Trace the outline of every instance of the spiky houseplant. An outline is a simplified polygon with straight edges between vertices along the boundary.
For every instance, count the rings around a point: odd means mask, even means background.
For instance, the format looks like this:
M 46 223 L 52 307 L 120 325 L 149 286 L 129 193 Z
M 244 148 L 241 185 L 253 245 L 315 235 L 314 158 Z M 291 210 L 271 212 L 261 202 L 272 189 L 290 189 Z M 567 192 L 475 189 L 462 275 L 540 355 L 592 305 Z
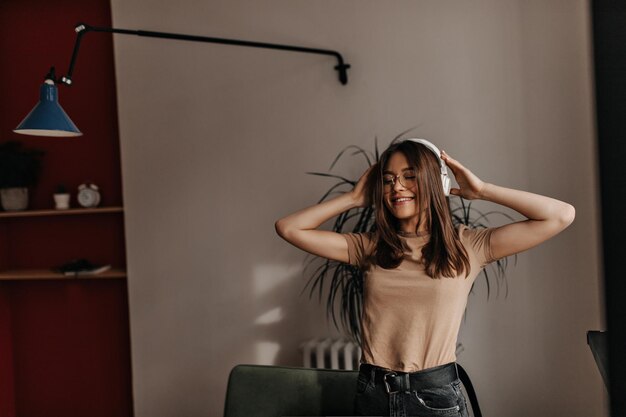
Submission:
M 41 157 L 45 154 L 41 151 L 32 149 L 24 149 L 21 142 L 15 141 L 8 141 L 0 144 L 0 200 L 2 207 L 6 210 L 22 210 L 26 208 L 28 204 L 28 187 L 36 185 L 41 169 Z
M 41 170 L 41 158 L 44 154 L 42 151 L 30 149 L 24 149 L 21 142 L 17 141 L 8 141 L 0 144 L 0 188 L 28 187 L 36 184 Z
M 324 283 L 329 280 L 326 302 L 327 318 L 331 317 L 335 327 L 346 334 L 352 340 L 361 345 L 360 330 L 360 320 L 362 308 L 363 286 L 363 273 L 358 267 L 341 262 L 318 257 L 308 254 L 305 271 L 317 262 L 317 267 L 309 279 L 303 291 L 310 286 L 309 299 L 318 291 L 318 301 L 322 302 Z M 450 206 L 454 227 L 463 224 L 472 228 L 486 228 L 490 216 L 499 215 L 514 220 L 507 214 L 497 211 L 482 212 L 472 207 L 472 202 L 467 203 L 460 197 L 450 197 Z M 374 207 L 351 209 L 338 215 L 331 230 L 338 233 L 354 233 L 373 232 L 375 228 Z M 491 291 L 491 280 L 495 277 L 499 292 L 500 281 L 507 285 L 505 272 L 508 266 L 508 258 L 502 258 L 492 263 L 481 271 L 487 285 L 488 299 Z M 358 181 L 349 179 L 336 174 L 317 172 L 307 172 L 307 174 L 331 178 L 338 180 L 321 198 L 318 203 L 322 202 L 332 195 L 351 191 Z M 369 166 L 379 161 L 377 138 L 375 138 L 374 154 L 354 145 L 349 145 L 338 154 L 330 166 L 329 173 L 348 150 L 353 150 L 351 156 L 361 155 Z M 341 327 L 337 320 L 337 300 L 339 300 L 339 314 Z M 397 136 L 392 142 L 393 143 L 401 137 Z M 505 298 L 508 294 L 508 287 Z

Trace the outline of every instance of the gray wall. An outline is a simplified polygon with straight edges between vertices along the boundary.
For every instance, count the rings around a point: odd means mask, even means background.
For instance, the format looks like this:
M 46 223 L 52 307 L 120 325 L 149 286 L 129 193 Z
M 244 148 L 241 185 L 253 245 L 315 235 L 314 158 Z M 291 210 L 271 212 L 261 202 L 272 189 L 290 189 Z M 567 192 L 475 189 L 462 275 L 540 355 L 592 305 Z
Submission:
M 303 254 L 274 235 L 274 220 L 315 202 L 332 182 L 304 174 L 308 171 L 324 171 L 339 151 L 352 143 L 372 150 L 375 135 L 383 147 L 398 133 L 417 124 L 415 135 L 432 140 L 487 181 L 552 196 L 575 204 L 578 219 L 564 234 L 522 255 L 508 273 L 508 298 L 503 287 L 487 301 L 485 280 L 477 281 L 459 337 L 465 349 L 458 358 L 473 378 L 485 416 L 607 416 L 605 389 L 584 337 L 587 329 L 603 329 L 593 111 L 589 13 L 587 1 L 333 1 L 273 0 L 264 1 L 112 0 L 114 26 L 332 48 L 341 51 L 352 66 L 349 85 L 339 85 L 332 58 L 284 52 L 117 36 L 115 48 L 126 216 L 135 408 L 137 416 L 216 416 L 222 413 L 228 371 L 237 363 L 300 365 L 298 344 L 310 337 L 336 335 L 317 303 L 300 294 L 307 278 L 302 272 Z M 347 158 L 336 172 L 357 178 L 366 166 L 360 158 Z M 485 203 L 483 209 L 501 209 Z

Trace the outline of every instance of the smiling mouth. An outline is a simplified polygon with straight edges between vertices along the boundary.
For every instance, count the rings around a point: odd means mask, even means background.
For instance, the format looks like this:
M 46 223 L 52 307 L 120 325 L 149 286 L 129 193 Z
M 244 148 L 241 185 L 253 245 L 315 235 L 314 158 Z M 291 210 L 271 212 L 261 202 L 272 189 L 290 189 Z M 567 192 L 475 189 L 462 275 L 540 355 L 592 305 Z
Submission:
M 399 198 L 393 198 L 391 201 L 394 207 L 395 206 L 404 205 L 409 203 L 413 201 L 414 199 L 414 197 L 403 197 Z

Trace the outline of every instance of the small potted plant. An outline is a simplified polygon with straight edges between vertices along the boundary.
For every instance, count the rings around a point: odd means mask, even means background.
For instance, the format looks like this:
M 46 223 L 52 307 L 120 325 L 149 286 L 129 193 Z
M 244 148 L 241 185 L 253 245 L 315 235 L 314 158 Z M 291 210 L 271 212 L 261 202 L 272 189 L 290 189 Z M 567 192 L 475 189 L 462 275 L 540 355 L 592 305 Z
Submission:
M 28 205 L 28 187 L 34 186 L 38 180 L 41 169 L 41 158 L 45 152 L 39 150 L 27 149 L 23 149 L 21 141 L 10 141 L 0 144 L 0 202 L 5 211 L 14 211 L 25 210 Z
M 59 184 L 56 188 L 53 197 L 55 204 L 55 209 L 60 210 L 69 209 L 70 195 L 67 190 L 66 186 L 63 184 Z

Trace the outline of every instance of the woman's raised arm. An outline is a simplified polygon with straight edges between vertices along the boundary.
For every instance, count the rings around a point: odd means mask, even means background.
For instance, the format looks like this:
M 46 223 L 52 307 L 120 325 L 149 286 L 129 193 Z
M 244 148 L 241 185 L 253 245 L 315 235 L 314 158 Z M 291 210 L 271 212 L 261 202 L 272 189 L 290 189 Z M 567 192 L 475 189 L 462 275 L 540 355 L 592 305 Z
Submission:
M 442 158 L 451 169 L 460 187 L 451 189 L 451 194 L 460 196 L 467 199 L 480 199 L 493 202 L 510 208 L 525 216 L 527 220 L 509 224 L 496 228 L 491 236 L 491 252 L 494 258 L 497 259 L 527 250 L 549 239 L 562 231 L 574 221 L 575 211 L 573 205 L 548 197 L 528 192 L 507 188 L 484 182 L 457 161 L 442 152 Z
M 368 193 L 365 186 L 371 168 L 370 166 L 361 177 L 353 190 L 334 198 L 298 211 L 276 221 L 275 226 L 278 235 L 293 245 L 309 253 L 329 259 L 349 263 L 347 240 L 339 233 L 329 231 L 315 230 L 322 224 L 328 220 L 352 208 L 364 207 L 369 204 Z

